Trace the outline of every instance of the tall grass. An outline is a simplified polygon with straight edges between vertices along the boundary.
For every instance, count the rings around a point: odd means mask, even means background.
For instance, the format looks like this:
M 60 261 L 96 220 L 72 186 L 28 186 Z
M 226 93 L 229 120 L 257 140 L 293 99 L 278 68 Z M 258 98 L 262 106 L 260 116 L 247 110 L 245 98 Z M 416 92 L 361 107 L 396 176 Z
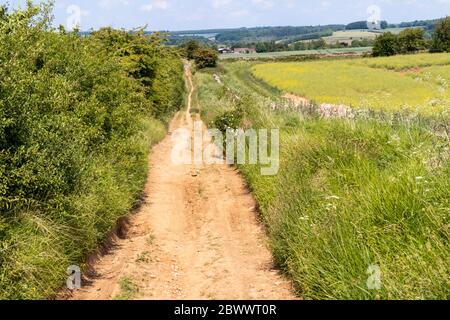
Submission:
M 281 129 L 281 168 L 278 176 L 262 177 L 257 166 L 246 165 L 239 167 L 256 197 L 263 219 L 267 225 L 275 260 L 294 281 L 299 296 L 308 299 L 448 299 L 450 294 L 448 258 L 450 204 L 449 155 L 450 148 L 448 138 L 436 136 L 425 121 L 406 122 L 367 118 L 345 119 L 322 119 L 318 116 L 275 110 L 270 106 L 281 102 L 275 93 L 263 89 L 266 95 L 254 89 L 255 81 L 246 86 L 248 78 L 241 75 L 251 67 L 246 63 L 227 64 L 222 79 L 227 87 L 248 100 L 238 105 L 246 110 L 242 125 Z M 198 103 L 207 120 L 221 115 L 221 110 L 236 108 L 236 104 L 208 74 L 200 73 L 195 76 L 199 86 Z M 381 290 L 372 290 L 367 285 L 370 275 L 366 272 L 372 264 L 381 269 Z
M 351 124 L 343 120 L 307 120 L 301 122 L 298 127 L 284 134 L 281 143 L 283 149 L 280 174 L 270 179 L 262 178 L 256 168 L 247 166 L 242 169 L 254 191 L 270 230 L 275 258 L 293 278 L 301 296 L 310 299 L 447 299 L 450 294 L 448 278 L 448 227 L 450 190 L 448 160 L 440 159 L 438 149 L 448 153 L 448 147 L 436 147 L 433 137 L 418 128 L 397 128 L 368 121 L 357 121 Z M 366 272 L 371 264 L 380 266 L 382 274 L 382 290 L 369 290 L 366 283 L 369 276 Z

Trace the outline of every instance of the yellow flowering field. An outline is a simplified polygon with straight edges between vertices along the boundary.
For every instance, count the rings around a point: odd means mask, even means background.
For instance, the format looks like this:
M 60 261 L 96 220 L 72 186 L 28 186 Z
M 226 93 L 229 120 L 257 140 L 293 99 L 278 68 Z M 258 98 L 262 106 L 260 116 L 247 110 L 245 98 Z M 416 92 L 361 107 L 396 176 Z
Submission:
M 401 110 L 416 111 L 423 115 L 431 115 L 445 111 L 450 110 L 450 94 L 448 90 L 448 82 L 450 78 L 450 54 L 418 54 L 420 55 L 398 56 L 389 58 L 348 60 L 335 60 L 287 63 L 272 63 L 258 64 L 252 67 L 252 71 L 255 77 L 285 92 L 293 93 L 321 103 L 342 104 L 356 108 L 372 109 L 387 111 L 396 111 Z
M 450 65 L 450 53 L 444 53 L 434 54 L 422 53 L 424 54 L 405 55 L 401 55 L 390 57 L 367 58 L 362 60 L 365 64 L 371 67 L 384 68 L 386 69 L 401 70 L 434 66 Z

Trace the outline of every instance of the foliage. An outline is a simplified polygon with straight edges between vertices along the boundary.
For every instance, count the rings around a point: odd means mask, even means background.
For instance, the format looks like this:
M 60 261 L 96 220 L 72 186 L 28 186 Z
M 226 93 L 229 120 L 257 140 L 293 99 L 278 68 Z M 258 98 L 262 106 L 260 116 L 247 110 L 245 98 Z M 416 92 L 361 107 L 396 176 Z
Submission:
M 347 25 L 345 29 L 348 30 L 367 29 L 369 29 L 367 21 L 356 21 L 358 22 L 354 22 Z M 385 21 L 381 21 L 380 25 L 382 29 L 386 29 L 388 27 L 388 23 Z
M 321 39 L 309 41 L 310 42 L 298 42 L 293 45 L 292 48 L 296 50 L 318 50 L 320 49 L 331 48 L 335 46 L 327 45 L 325 41 L 325 40 L 321 38 Z
M 433 30 L 436 24 L 440 19 L 436 19 L 432 20 L 416 20 L 412 22 L 403 22 L 399 24 L 389 25 L 390 29 L 391 27 L 398 28 L 405 28 L 422 27 L 429 31 L 431 33 Z
M 181 64 L 179 58 L 154 37 L 149 39 L 140 33 L 130 33 L 105 29 L 91 37 L 83 38 L 62 29 L 58 32 L 51 29 L 51 6 L 44 4 L 35 7 L 30 1 L 27 8 L 4 14 L 0 22 L 0 195 L 0 297 L 4 299 L 38 299 L 50 297 L 65 283 L 67 267 L 74 264 L 81 265 L 87 254 L 97 247 L 118 218 L 126 214 L 138 202 L 146 177 L 149 146 L 163 138 L 165 131 L 164 124 L 151 116 L 172 112 L 178 105 L 183 84 L 181 77 Z M 173 72 L 169 75 L 164 74 L 167 67 Z M 170 100 L 172 104 L 170 108 L 164 106 Z
M 202 47 L 201 43 L 198 43 L 200 42 L 194 40 L 190 40 L 182 44 L 181 47 L 182 48 L 185 50 L 185 54 L 186 58 L 190 60 L 194 59 L 194 53 Z
M 364 39 L 362 40 L 353 40 L 352 43 L 351 47 L 356 47 L 354 48 L 363 47 L 372 47 L 374 46 L 375 40 L 369 39 Z
M 375 57 L 380 56 L 392 56 L 398 53 L 399 51 L 398 47 L 399 49 L 398 37 L 390 32 L 386 32 L 376 38 L 373 49 L 373 54 Z
M 333 32 L 348 30 L 368 30 L 367 21 L 358 21 L 347 26 L 340 24 L 336 25 L 314 26 L 302 26 L 294 27 L 290 26 L 280 27 L 267 27 L 245 28 L 223 29 L 195 30 L 170 32 L 168 36 L 170 45 L 179 45 L 184 43 L 188 40 L 195 40 L 206 45 L 213 45 L 214 43 L 225 44 L 233 46 L 242 47 L 254 46 L 258 43 L 263 42 L 282 42 L 286 44 L 291 44 L 299 41 L 315 39 L 328 36 Z M 388 28 L 392 29 L 422 27 L 430 36 L 438 19 L 422 21 L 403 22 L 400 24 L 389 24 L 385 21 L 381 21 L 381 26 L 384 30 Z
M 194 51 L 193 58 L 195 62 L 197 68 L 200 69 L 211 67 L 215 67 L 217 63 L 218 59 L 218 54 L 215 50 L 211 48 L 202 47 Z
M 237 109 L 233 110 L 225 111 L 223 114 L 219 115 L 215 118 L 213 123 L 215 128 L 219 130 L 224 133 L 229 129 L 233 129 L 239 128 L 241 122 L 243 117 L 243 113 L 241 109 Z
M 450 17 L 448 17 L 437 23 L 434 34 L 433 35 L 432 46 L 431 50 L 434 52 L 450 52 Z
M 271 42 L 260 42 L 256 44 L 255 49 L 256 47 L 256 52 L 260 53 L 265 52 L 270 52 L 285 51 L 289 50 L 289 46 L 286 44 L 282 43 L 278 43 L 274 41 L 269 41 Z
M 213 47 L 206 46 L 199 42 L 194 40 L 190 40 L 185 42 L 181 47 L 183 51 L 184 57 L 190 60 L 194 60 L 196 65 L 199 69 L 210 67 L 215 67 L 217 63 L 218 58 L 218 54 L 216 49 L 212 48 Z
M 425 35 L 425 31 L 420 28 L 408 28 L 399 33 L 398 37 L 399 53 L 412 53 L 426 48 Z
M 219 43 L 232 42 L 255 42 L 271 40 L 278 40 L 284 38 L 296 37 L 319 32 L 333 30 L 331 31 L 343 30 L 345 26 L 343 25 L 327 25 L 323 26 L 309 26 L 293 27 L 289 26 L 283 27 L 267 27 L 245 28 L 226 30 L 221 31 L 216 37 L 216 39 Z
M 436 27 L 431 40 L 430 40 L 428 35 L 423 28 L 406 28 L 397 35 L 387 32 L 382 35 L 377 37 L 374 44 L 373 53 L 374 56 L 391 56 L 397 54 L 415 53 L 421 50 L 429 48 L 431 52 L 448 52 L 450 47 L 449 43 L 450 41 L 450 17 L 436 22 Z
M 91 37 L 100 41 L 105 51 L 119 58 L 124 68 L 129 75 L 140 82 L 145 91 L 147 98 L 153 102 L 152 113 L 157 118 L 162 119 L 177 110 L 182 103 L 182 93 L 184 81 L 182 75 L 183 68 L 179 53 L 173 48 L 166 47 L 162 45 L 163 39 L 161 34 L 157 33 L 153 33 L 149 36 L 145 35 L 143 29 L 136 32 L 130 32 L 122 30 L 116 30 L 109 28 L 103 28 L 96 32 L 92 33 Z

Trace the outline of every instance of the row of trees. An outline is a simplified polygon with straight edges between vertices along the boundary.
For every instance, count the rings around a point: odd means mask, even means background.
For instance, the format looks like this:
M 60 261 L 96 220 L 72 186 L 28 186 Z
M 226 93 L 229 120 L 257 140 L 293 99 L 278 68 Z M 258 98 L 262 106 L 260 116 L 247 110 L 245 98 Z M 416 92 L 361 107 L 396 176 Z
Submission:
M 373 51 L 373 56 L 390 56 L 398 54 L 414 53 L 423 50 L 429 50 L 432 52 L 450 52 L 450 16 L 440 21 L 436 24 L 432 39 L 426 39 L 425 30 L 421 28 L 407 28 L 397 35 L 390 32 L 385 33 L 377 37 L 374 44 Z
M 339 43 L 333 44 L 327 44 L 326 41 L 321 38 L 317 39 L 308 41 L 302 41 L 296 42 L 292 44 L 288 44 L 280 42 L 270 41 L 265 42 L 261 42 L 254 44 L 255 48 L 258 53 L 267 52 L 297 51 L 306 50 L 331 49 L 348 47 L 348 45 Z M 351 47 L 368 47 L 374 45 L 374 40 L 368 39 L 361 40 L 354 40 L 351 45 Z
M 358 21 L 348 24 L 345 28 L 346 30 L 350 30 L 365 29 L 369 29 L 367 21 Z M 380 24 L 381 29 L 385 29 L 388 28 L 388 23 L 385 21 L 381 21 Z
M 197 68 L 201 69 L 209 67 L 216 67 L 218 59 L 218 54 L 215 48 L 205 45 L 195 40 L 191 40 L 186 42 L 181 45 L 182 53 L 184 57 L 195 62 Z
M 328 44 L 325 40 L 321 39 L 317 39 L 319 40 L 315 40 L 307 42 L 300 42 L 293 44 L 290 48 L 293 50 L 308 50 L 329 49 L 344 48 L 349 47 L 347 44 L 343 43 Z M 368 47 L 373 46 L 374 40 L 368 39 L 363 39 L 361 40 L 353 40 L 350 47 L 355 48 L 364 47 Z
M 345 25 L 327 25 L 323 26 L 303 26 L 295 27 L 291 26 L 277 27 L 267 27 L 245 28 L 226 30 L 221 31 L 216 37 L 216 41 L 220 43 L 240 42 L 244 42 L 248 43 L 253 42 L 257 42 L 268 39 L 275 40 L 292 37 L 297 37 L 303 35 L 326 31 L 337 31 L 345 29 Z

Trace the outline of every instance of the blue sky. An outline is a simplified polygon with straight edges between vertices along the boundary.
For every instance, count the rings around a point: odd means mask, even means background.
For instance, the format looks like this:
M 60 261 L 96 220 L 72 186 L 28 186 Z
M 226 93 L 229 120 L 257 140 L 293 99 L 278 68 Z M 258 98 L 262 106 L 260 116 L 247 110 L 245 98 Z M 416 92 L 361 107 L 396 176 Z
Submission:
M 148 30 L 179 30 L 280 25 L 312 25 L 336 23 L 346 23 L 359 20 L 366 20 L 373 14 L 391 22 L 398 22 L 442 17 L 450 14 L 450 0 L 95 0 L 55 0 L 55 24 L 72 24 L 79 21 L 82 30 L 95 29 L 102 26 L 109 26 L 128 29 L 148 25 Z M 23 4 L 25 0 L 0 0 L 0 4 L 8 2 L 13 6 Z M 368 13 L 368 8 L 372 8 L 375 4 L 379 9 L 379 15 L 377 10 Z

